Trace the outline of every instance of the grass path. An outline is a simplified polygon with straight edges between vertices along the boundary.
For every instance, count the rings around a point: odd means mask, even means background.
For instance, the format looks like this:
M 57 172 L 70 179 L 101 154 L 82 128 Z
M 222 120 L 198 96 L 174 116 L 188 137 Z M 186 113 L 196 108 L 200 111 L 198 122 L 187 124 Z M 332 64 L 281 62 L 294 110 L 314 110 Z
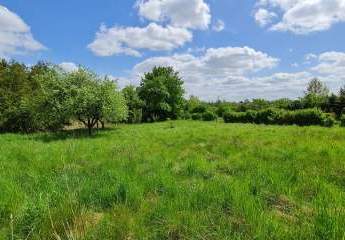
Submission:
M 0 239 L 74 239 L 267 239 L 345 239 L 345 130 L 340 128 L 263 126 L 183 121 L 152 124 L 123 125 L 99 133 L 91 138 L 70 133 L 21 135 L 9 134 L 0 135 Z

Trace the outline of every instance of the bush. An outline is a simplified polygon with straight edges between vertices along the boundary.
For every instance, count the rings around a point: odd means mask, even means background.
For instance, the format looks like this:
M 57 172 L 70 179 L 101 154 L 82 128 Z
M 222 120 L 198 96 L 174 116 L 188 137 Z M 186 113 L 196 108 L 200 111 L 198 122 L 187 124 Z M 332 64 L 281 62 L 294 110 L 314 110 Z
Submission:
M 343 114 L 340 119 L 340 125 L 343 127 L 345 127 L 345 114 Z
M 330 115 L 327 115 L 325 119 L 324 118 L 323 126 L 326 127 L 333 127 L 335 123 L 335 119 Z
M 201 104 L 197 106 L 192 110 L 192 113 L 205 113 L 207 110 L 207 106 L 203 104 Z
M 317 109 L 306 109 L 304 110 L 298 110 L 294 112 L 295 113 L 291 115 L 293 118 L 292 122 L 297 125 L 302 126 L 319 125 L 323 125 L 325 117 L 325 115 L 321 110 Z
M 245 115 L 245 113 L 239 112 L 227 112 L 223 114 L 223 119 L 225 123 L 241 123 L 244 121 L 242 120 L 244 115 Z
M 191 119 L 192 117 L 192 116 L 189 112 L 185 111 L 182 115 L 182 119 L 187 120 Z
M 217 116 L 214 112 L 208 111 L 202 114 L 202 120 L 205 121 L 215 121 L 217 118 Z
M 254 122 L 258 124 L 277 124 L 281 121 L 279 121 L 281 115 L 280 112 L 274 109 L 267 109 L 259 111 L 255 116 L 254 121 Z
M 255 123 L 255 121 L 257 117 L 257 112 L 252 110 L 248 110 L 245 115 L 244 118 L 244 122 L 247 123 Z
M 307 126 L 314 125 L 318 125 L 322 126 L 331 127 L 335 124 L 335 120 L 331 115 L 327 115 L 320 110 L 316 109 L 310 109 L 291 111 L 287 111 L 272 109 L 267 109 L 257 112 L 253 111 L 241 112 L 231 112 L 225 113 L 223 118 L 225 123 L 245 123 L 268 124 L 291 125 Z M 345 127 L 345 116 L 344 118 L 343 123 Z
M 192 119 L 195 120 L 202 120 L 202 114 L 198 113 L 193 113 L 192 115 Z

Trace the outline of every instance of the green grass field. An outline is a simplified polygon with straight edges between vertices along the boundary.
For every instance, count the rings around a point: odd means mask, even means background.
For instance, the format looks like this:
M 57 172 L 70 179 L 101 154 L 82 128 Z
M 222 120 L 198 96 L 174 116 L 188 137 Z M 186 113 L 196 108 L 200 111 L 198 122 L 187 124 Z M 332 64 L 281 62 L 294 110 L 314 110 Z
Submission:
M 89 137 L 72 132 L 56 134 L 39 134 L 27 135 L 5 134 L 0 136 L 0 239 L 70 240 L 81 239 L 283 239 L 345 239 L 345 130 L 340 128 L 263 126 L 185 121 L 135 125 L 121 125 Z

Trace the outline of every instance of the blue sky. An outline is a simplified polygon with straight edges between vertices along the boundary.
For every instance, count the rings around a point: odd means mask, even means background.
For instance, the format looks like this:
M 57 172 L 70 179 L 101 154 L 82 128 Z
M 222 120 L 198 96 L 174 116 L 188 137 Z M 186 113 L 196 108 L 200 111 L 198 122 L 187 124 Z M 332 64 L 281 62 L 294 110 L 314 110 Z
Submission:
M 0 0 L 0 39 L 0 57 L 11 58 L 30 64 L 43 60 L 58 64 L 70 71 L 78 64 L 85 66 L 102 75 L 109 75 L 119 80 L 119 85 L 123 86 L 129 83 L 137 84 L 141 75 L 155 65 L 172 65 L 180 72 L 186 83 L 187 94 L 196 95 L 206 100 L 214 100 L 220 98 L 230 100 L 239 100 L 255 97 L 272 98 L 287 97 L 295 98 L 301 95 L 306 84 L 312 77 L 318 77 L 327 83 L 334 92 L 345 83 L 345 0 L 248 0 L 244 1 L 226 0 L 111 0 L 93 1 L 89 0 L 57 1 L 35 0 Z

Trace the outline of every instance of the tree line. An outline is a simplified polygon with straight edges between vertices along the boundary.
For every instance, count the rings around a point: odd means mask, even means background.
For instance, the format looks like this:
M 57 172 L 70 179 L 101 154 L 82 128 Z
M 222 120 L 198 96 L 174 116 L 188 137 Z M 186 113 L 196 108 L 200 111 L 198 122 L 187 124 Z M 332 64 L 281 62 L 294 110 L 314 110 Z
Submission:
M 176 71 L 170 67 L 157 67 L 143 77 L 139 87 L 128 86 L 121 91 L 117 86 L 116 82 L 106 77 L 102 77 L 85 68 L 81 67 L 77 70 L 72 72 L 67 72 L 55 65 L 42 62 L 30 67 L 15 61 L 0 60 L 0 132 L 20 132 L 27 133 L 39 131 L 57 131 L 79 122 L 86 127 L 91 136 L 93 128 L 98 127 L 104 128 L 106 123 L 133 123 L 163 121 L 169 119 L 178 119 L 182 116 L 184 101 L 184 93 L 183 82 Z
M 127 115 L 127 109 L 125 100 L 113 81 L 106 78 L 102 78 L 84 68 L 80 68 L 76 71 L 68 74 L 56 66 L 41 62 L 29 68 L 25 65 L 14 61 L 8 62 L 3 59 L 0 63 L 0 131 L 5 132 L 22 132 L 26 133 L 38 131 L 55 131 L 60 130 L 76 121 L 83 123 L 91 135 L 92 128 L 99 124 L 103 126 L 105 122 L 117 122 L 126 119 Z
M 220 101 L 212 102 L 204 102 L 194 96 L 186 99 L 182 80 L 178 73 L 171 67 L 155 67 L 143 76 L 139 86 L 128 86 L 121 90 L 117 87 L 117 83 L 106 77 L 102 77 L 85 68 L 81 67 L 77 70 L 69 73 L 64 71 L 56 65 L 40 62 L 30 67 L 15 61 L 0 60 L 0 132 L 22 132 L 26 133 L 38 131 L 58 131 L 77 122 L 82 123 L 91 135 L 93 127 L 104 128 L 106 123 L 134 123 L 164 121 L 170 119 L 187 119 L 212 121 L 223 117 L 225 122 L 243 122 L 273 124 L 284 123 L 303 125 L 331 125 L 336 120 L 341 120 L 345 110 L 345 88 L 341 88 L 338 94 L 330 93 L 326 85 L 317 79 L 312 79 L 308 85 L 304 96 L 296 100 L 282 99 L 271 101 L 256 99 L 237 102 Z

